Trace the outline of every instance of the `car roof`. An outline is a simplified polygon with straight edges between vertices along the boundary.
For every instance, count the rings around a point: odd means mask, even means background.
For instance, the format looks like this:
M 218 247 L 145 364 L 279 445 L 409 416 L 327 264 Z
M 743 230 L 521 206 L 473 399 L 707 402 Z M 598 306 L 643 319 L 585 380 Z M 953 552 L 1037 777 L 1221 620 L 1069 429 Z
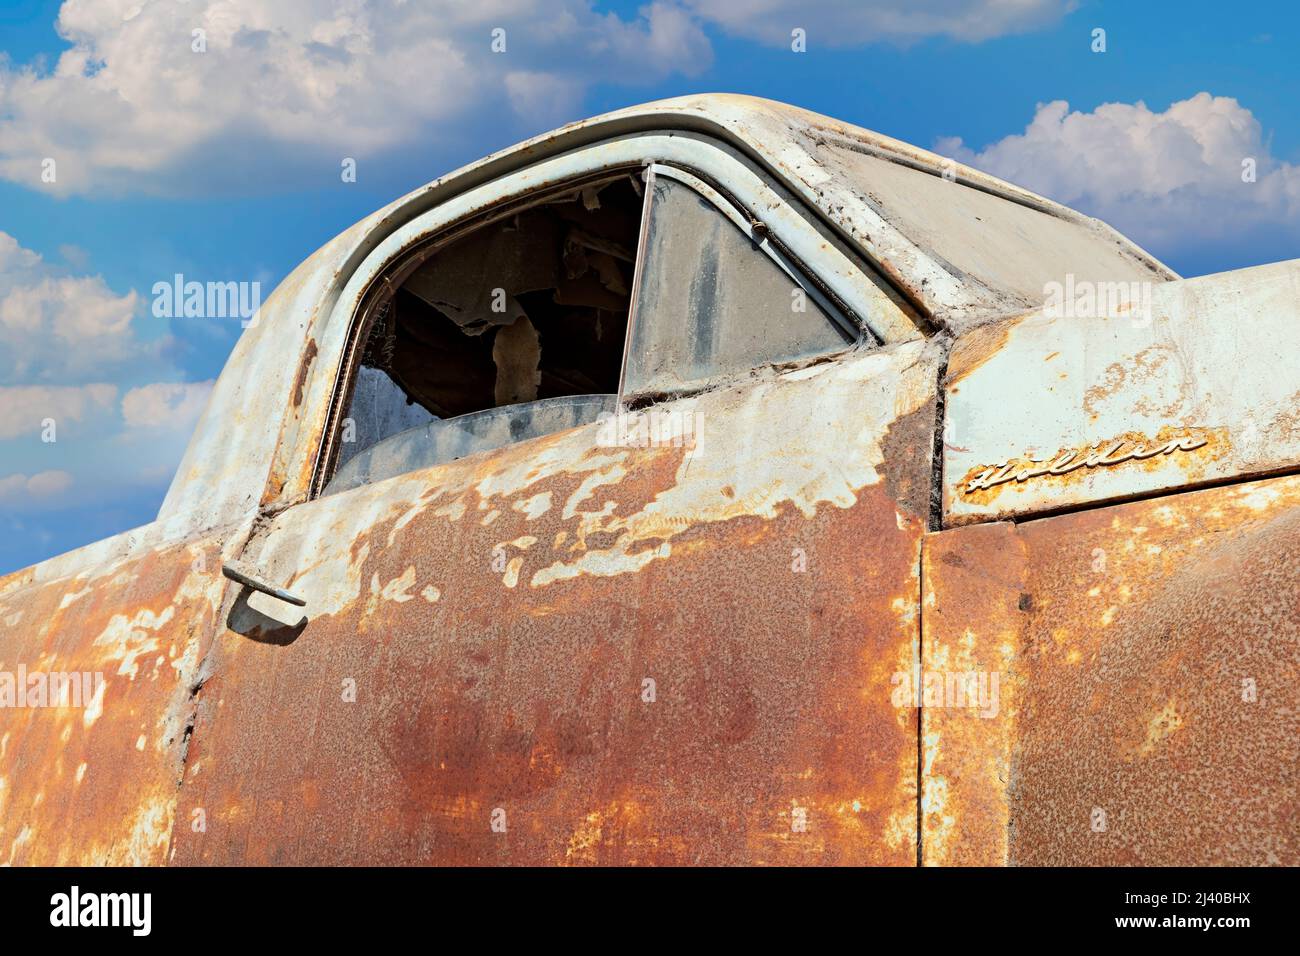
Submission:
M 791 105 L 747 95 L 714 93 L 683 96 L 637 105 L 565 125 L 502 150 L 445 175 L 397 201 L 384 212 L 435 201 L 561 153 L 619 136 L 666 131 L 692 132 L 720 140 L 740 152 L 796 196 L 892 282 L 923 316 L 955 332 L 991 317 L 1022 312 L 1042 303 L 1038 295 L 1026 296 L 1024 287 L 1041 286 L 1037 273 L 1009 283 L 983 274 L 986 270 L 954 266 L 954 243 L 977 244 L 992 230 L 1023 230 L 1026 208 L 1074 228 L 1066 238 L 1059 227 L 1051 239 L 1062 247 L 1053 276 L 1074 257 L 1103 247 L 1118 248 L 1135 266 L 1132 274 L 1156 281 L 1176 280 L 1177 274 L 1106 224 L 994 176 L 894 138 Z M 916 222 L 918 193 L 941 181 L 960 184 L 983 199 L 981 225 L 959 236 Z M 932 210 L 945 207 L 951 194 L 937 194 L 928 202 Z M 912 178 L 894 184 L 893 195 L 879 179 L 896 179 L 895 172 Z M 845 175 L 855 162 L 858 176 Z M 861 166 L 875 164 L 875 176 Z

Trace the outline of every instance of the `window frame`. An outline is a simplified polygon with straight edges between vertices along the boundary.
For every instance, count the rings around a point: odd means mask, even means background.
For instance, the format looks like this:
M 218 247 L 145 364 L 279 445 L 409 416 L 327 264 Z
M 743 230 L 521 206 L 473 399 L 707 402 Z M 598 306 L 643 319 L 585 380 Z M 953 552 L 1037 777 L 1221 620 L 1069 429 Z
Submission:
M 351 399 L 357 365 L 378 306 L 419 265 L 449 243 L 500 218 L 580 187 L 659 166 L 662 174 L 682 179 L 740 226 L 739 216 L 750 216 L 743 229 L 760 220 L 750 210 L 761 210 L 768 244 L 794 268 L 794 275 L 808 282 L 863 334 L 885 345 L 924 337 L 902 293 L 875 264 L 861 257 L 771 175 L 731 147 L 708 136 L 680 131 L 658 131 L 629 135 L 578 148 L 457 194 L 411 219 L 368 248 L 333 305 L 320 339 L 321 369 L 330 368 L 328 393 L 319 378 L 312 383 L 319 413 L 310 444 L 303 451 L 311 466 L 299 472 L 307 478 L 306 498 L 319 499 L 334 469 L 342 422 Z M 631 341 L 633 315 L 630 311 L 625 350 Z M 286 452 L 293 436 L 285 435 L 281 448 Z M 620 403 L 624 370 L 620 369 Z M 638 266 L 643 243 L 638 242 Z

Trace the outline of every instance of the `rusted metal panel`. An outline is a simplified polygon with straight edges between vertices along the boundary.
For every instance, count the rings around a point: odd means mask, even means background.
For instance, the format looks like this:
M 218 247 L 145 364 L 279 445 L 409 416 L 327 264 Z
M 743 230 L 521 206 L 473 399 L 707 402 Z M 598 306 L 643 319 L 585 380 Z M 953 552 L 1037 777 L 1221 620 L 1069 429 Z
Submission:
M 923 545 L 921 670 L 910 685 L 921 713 L 920 845 L 922 865 L 1005 865 L 1011 826 L 1007 796 L 1022 687 L 1016 664 L 1020 650 L 1023 621 L 1020 598 L 1025 592 L 1026 560 L 1024 545 L 1011 524 L 997 523 L 926 537 Z
M 944 453 L 944 511 L 946 524 L 1005 518 L 1279 471 L 1300 464 L 1300 368 L 1287 350 L 1272 345 L 1292 338 L 1300 312 L 1300 260 L 1139 289 L 1127 304 L 1108 314 L 1049 317 L 1040 312 L 984 327 L 956 341 L 948 372 Z M 1110 294 L 1080 285 L 1079 295 Z
M 305 623 L 259 594 L 232 610 L 203 691 L 179 816 L 205 811 L 206 832 L 177 829 L 175 863 L 915 863 L 916 713 L 891 701 L 891 675 L 913 668 L 918 641 L 919 549 L 925 519 L 937 354 L 916 343 L 776 376 L 664 406 L 680 414 L 701 415 L 698 447 L 602 448 L 593 425 L 319 499 L 280 514 L 250 548 L 248 559 L 308 602 Z
M 931 668 L 1000 670 L 999 715 L 990 721 L 941 707 L 923 709 L 924 861 L 1049 865 L 1295 865 L 1300 859 L 1297 837 L 1300 657 L 1300 478 L 1288 476 L 1046 518 L 1018 525 L 969 526 L 940 532 L 925 539 L 924 659 Z
M 165 862 L 201 664 L 213 635 L 224 586 L 219 541 L 210 539 L 135 549 L 113 539 L 81 556 L 96 556 L 113 546 L 128 548 L 132 556 L 115 561 L 86 563 L 72 575 L 33 583 L 11 582 L 0 591 L 0 853 L 0 863 L 29 865 L 158 864 Z M 53 687 L 63 681 L 68 674 L 81 682 L 57 702 Z

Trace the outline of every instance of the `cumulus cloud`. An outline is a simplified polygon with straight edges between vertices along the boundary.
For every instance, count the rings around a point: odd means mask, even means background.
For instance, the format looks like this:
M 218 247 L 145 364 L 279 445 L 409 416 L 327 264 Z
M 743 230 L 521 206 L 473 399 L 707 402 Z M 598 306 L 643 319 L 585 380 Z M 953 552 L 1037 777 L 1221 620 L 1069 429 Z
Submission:
M 997 36 L 1027 32 L 1054 23 L 1077 5 L 1071 0 L 879 0 L 872 3 L 835 0 L 685 0 L 693 11 L 732 33 L 774 45 L 789 45 L 793 28 L 805 29 L 808 44 L 841 47 L 884 41 L 905 44 L 936 35 L 964 42 L 978 42 Z
M 161 430 L 180 431 L 188 435 L 204 408 L 214 383 L 212 380 L 198 383 L 157 383 L 131 389 L 124 396 L 122 402 L 123 419 L 128 428 L 141 431 L 157 431 Z
M 11 439 L 25 434 L 43 431 L 47 420 L 54 421 L 54 434 L 57 438 L 58 429 L 68 421 L 81 422 L 106 411 L 112 410 L 118 393 L 116 386 L 101 383 L 82 386 L 16 386 L 0 387 L 0 440 Z
M 0 66 L 0 177 L 61 195 L 103 190 L 168 195 L 204 190 L 238 192 L 336 177 L 343 158 L 357 159 L 362 175 L 406 168 L 415 156 L 435 170 L 489 123 L 497 138 L 532 134 L 582 114 L 586 93 L 597 84 L 645 85 L 675 74 L 695 76 L 710 66 L 713 54 L 706 26 L 769 44 L 789 44 L 794 26 L 807 30 L 809 44 L 830 46 L 910 42 L 933 35 L 970 43 L 1052 24 L 1073 6 L 1072 0 L 879 0 L 870 4 L 832 0 L 653 0 L 628 17 L 593 9 L 596 0 L 276 0 L 192 0 L 186 3 L 127 0 L 65 0 L 59 12 L 56 29 L 72 45 L 49 70 Z
M 188 383 L 156 380 L 180 377 L 177 369 L 161 357 L 164 340 L 141 341 L 132 323 L 144 315 L 134 292 L 118 295 L 98 277 L 67 274 L 66 266 L 55 266 L 0 231 L 0 415 L 0 504 L 6 512 L 75 512 L 93 498 L 109 502 L 145 487 L 155 494 L 163 476 L 172 474 L 213 383 Z M 76 499 L 61 495 L 75 480 L 80 492 Z M 130 454 L 122 454 L 122 442 L 131 442 Z
M 13 474 L 0 478 L 0 505 L 22 504 L 35 500 L 46 500 L 56 497 L 69 489 L 74 483 L 73 477 L 68 472 L 60 470 L 48 470 L 29 476 L 22 474 Z
M 118 296 L 99 276 L 67 275 L 46 263 L 39 254 L 20 246 L 12 236 L 0 230 L 0 381 L 11 383 L 51 382 L 61 384 L 87 381 L 101 376 L 102 372 L 152 352 L 155 348 L 137 340 L 130 325 L 140 301 L 134 290 Z
M 1024 132 L 1006 137 L 980 150 L 969 149 L 958 137 L 938 140 L 935 150 L 1104 220 L 1158 254 L 1241 237 L 1259 229 L 1300 236 L 1300 167 L 1272 156 L 1257 119 L 1235 99 L 1202 92 L 1157 113 L 1142 103 L 1106 103 L 1089 112 L 1072 111 L 1064 100 L 1041 104 Z
M 60 35 L 72 44 L 49 73 L 0 67 L 0 177 L 60 193 L 117 188 L 157 193 L 182 191 L 196 181 L 240 183 L 251 164 L 292 183 L 307 163 L 338 165 L 342 157 L 381 156 L 387 151 L 435 147 L 453 136 L 457 124 L 500 120 L 511 109 L 527 131 L 569 116 L 584 91 L 595 82 L 645 83 L 676 72 L 693 74 L 708 66 L 712 51 L 699 23 L 671 2 L 651 2 L 633 20 L 593 11 L 589 0 L 488 0 L 476 3 L 387 0 L 196 0 L 186 4 L 120 0 L 65 0 L 56 22 Z M 45 158 L 55 159 L 53 183 L 41 181 Z

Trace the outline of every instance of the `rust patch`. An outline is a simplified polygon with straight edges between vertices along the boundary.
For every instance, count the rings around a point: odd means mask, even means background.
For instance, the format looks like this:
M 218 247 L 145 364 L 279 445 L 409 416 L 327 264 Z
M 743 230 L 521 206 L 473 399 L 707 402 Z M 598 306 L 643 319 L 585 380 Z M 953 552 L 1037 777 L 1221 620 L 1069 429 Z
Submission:
M 1033 313 L 1008 318 L 986 323 L 972 328 L 961 335 L 953 344 L 943 387 L 950 389 L 973 371 L 983 365 L 1004 347 L 1012 330 Z
M 931 490 L 930 462 L 933 452 L 936 401 L 933 397 L 916 410 L 898 418 L 889 425 L 881 442 L 882 462 L 880 469 L 886 488 L 901 509 L 911 516 L 924 518 L 928 510 Z M 916 468 L 917 462 L 924 462 L 924 469 Z
M 312 365 L 318 353 L 318 347 L 314 338 L 309 338 L 295 381 L 293 404 L 295 408 L 300 407 L 303 400 L 305 384 Z
M 1297 835 L 1300 648 L 1300 477 L 1287 477 L 1210 489 L 1068 514 L 1015 525 L 980 525 L 948 530 L 926 537 L 923 618 L 926 666 L 1003 667 L 1003 711 L 1010 699 L 1009 726 L 936 709 L 925 713 L 923 795 L 947 789 L 943 800 L 929 799 L 922 849 L 929 862 L 1002 862 L 1030 865 L 1295 865 L 1300 859 Z
M 1101 406 L 1110 399 L 1129 391 L 1136 400 L 1132 410 L 1145 416 L 1174 418 L 1188 399 L 1194 397 L 1193 382 L 1177 349 L 1167 344 L 1148 346 L 1124 361 L 1111 363 L 1102 373 L 1102 380 L 1085 391 L 1082 404 L 1084 410 L 1095 417 L 1102 413 Z M 1178 369 L 1175 377 L 1167 372 L 1172 366 Z M 1172 386 L 1161 393 L 1159 388 L 1162 384 Z
M 103 675 L 93 697 L 67 707 L 8 705 L 0 709 L 0 865 L 132 865 L 165 863 L 200 665 L 214 633 L 216 610 L 224 590 L 217 541 L 163 547 L 110 568 L 94 568 L 95 576 L 54 581 L 0 597 L 0 673 Z
M 1103 371 L 1101 382 L 1085 390 L 1082 404 L 1083 410 L 1094 417 L 1099 414 L 1097 404 L 1115 395 L 1123 386 L 1127 380 L 1128 374 L 1128 362 L 1114 362 Z
M 921 848 L 923 865 L 1004 865 L 1007 860 L 1009 824 L 1008 790 L 1012 785 L 1012 753 L 1022 689 L 1016 666 L 1025 612 L 1033 610 L 1030 596 L 1023 591 L 1027 574 L 1025 547 L 1010 523 L 973 526 L 959 534 L 928 534 L 923 545 L 922 672 L 934 681 L 956 679 L 982 681 L 993 691 L 989 707 L 962 706 L 945 692 L 922 700 Z
M 260 503 L 264 506 L 278 499 L 283 491 L 285 481 L 284 476 L 273 471 L 268 477 L 267 490 L 263 495 Z

